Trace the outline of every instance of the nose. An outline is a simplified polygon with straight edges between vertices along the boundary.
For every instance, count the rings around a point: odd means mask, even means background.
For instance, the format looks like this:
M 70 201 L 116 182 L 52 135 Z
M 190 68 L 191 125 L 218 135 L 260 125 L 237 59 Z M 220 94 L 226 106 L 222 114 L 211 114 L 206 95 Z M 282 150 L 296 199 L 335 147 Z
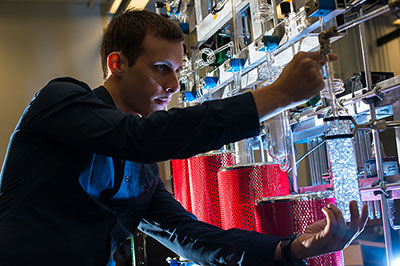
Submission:
M 179 79 L 177 73 L 173 72 L 169 77 L 169 78 L 165 85 L 165 90 L 170 93 L 173 94 L 179 91 L 180 89 Z

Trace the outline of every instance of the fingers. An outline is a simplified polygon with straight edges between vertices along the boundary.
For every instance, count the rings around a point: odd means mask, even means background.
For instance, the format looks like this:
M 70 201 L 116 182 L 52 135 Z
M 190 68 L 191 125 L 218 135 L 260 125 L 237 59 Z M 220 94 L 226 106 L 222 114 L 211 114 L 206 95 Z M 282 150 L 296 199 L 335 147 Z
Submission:
M 333 241 L 334 241 L 338 244 L 337 248 L 342 248 L 343 244 L 348 242 L 347 236 L 348 230 L 347 226 L 341 211 L 333 204 L 329 202 L 328 207 L 332 212 L 335 216 L 336 222 L 336 229 L 335 234 L 333 237 Z
M 368 216 L 368 209 L 367 205 L 362 206 L 362 210 L 360 218 L 358 206 L 356 201 L 351 201 L 349 205 L 351 218 L 349 225 L 349 228 L 346 237 L 346 242 L 345 247 L 351 244 L 351 243 L 364 229 L 367 222 Z
M 331 61 L 335 61 L 339 58 L 338 57 L 336 54 L 332 53 L 328 55 L 328 57 L 325 55 L 320 54 L 320 52 L 301 52 L 297 54 L 299 54 L 308 57 L 318 64 L 316 65 L 318 70 L 320 70 L 324 64 L 328 61 L 333 62 Z
M 365 225 L 368 215 L 366 206 L 363 205 L 361 217 L 360 217 L 357 204 L 354 200 L 349 204 L 351 219 L 348 227 L 345 221 L 341 211 L 333 204 L 329 202 L 328 206 L 322 208 L 322 211 L 326 217 L 326 222 L 322 220 L 309 226 L 306 230 L 298 239 L 303 248 L 302 253 L 304 257 L 315 256 L 335 251 L 342 250 L 351 243 L 352 240 L 361 232 Z
M 331 238 L 335 235 L 337 228 L 337 221 L 335 215 L 331 209 L 327 207 L 323 207 L 322 210 L 322 211 L 326 217 L 327 224 L 326 225 L 324 230 L 324 234 L 327 238 Z
M 351 218 L 349 225 L 349 229 L 353 236 L 358 230 L 359 228 L 359 221 L 360 217 L 359 216 L 359 212 L 358 207 L 356 201 L 351 201 L 349 205 L 350 210 L 350 214 Z
M 316 52 L 301 52 L 304 56 L 308 56 L 309 57 L 315 61 L 321 63 L 326 63 L 327 61 L 327 57 L 324 55 L 320 54 L 320 52 L 318 51 Z M 338 58 L 337 54 L 331 53 L 328 58 L 329 61 L 336 61 Z
M 343 216 L 341 212 L 334 204 L 330 203 L 329 202 L 328 207 L 334 214 L 337 221 L 337 224 L 340 225 L 345 225 L 344 217 Z
M 361 233 L 364 229 L 367 223 L 368 219 L 368 207 L 365 203 L 362 207 L 362 211 L 361 216 L 359 223 L 359 230 Z
M 359 225 L 360 219 L 357 204 L 354 200 L 349 204 L 351 219 L 348 227 L 343 217 L 342 213 L 337 207 L 332 204 L 329 204 L 329 207 L 334 215 L 337 222 L 337 228 L 334 235 L 332 237 L 332 249 L 336 250 L 340 250 L 344 248 L 350 244 L 354 238 L 358 236 L 359 232 Z

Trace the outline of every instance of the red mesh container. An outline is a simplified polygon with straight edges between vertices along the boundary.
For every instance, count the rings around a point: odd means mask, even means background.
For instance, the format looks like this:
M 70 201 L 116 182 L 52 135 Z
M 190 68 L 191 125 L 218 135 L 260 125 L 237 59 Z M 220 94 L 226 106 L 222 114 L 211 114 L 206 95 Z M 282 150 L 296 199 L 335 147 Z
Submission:
M 188 159 L 177 159 L 171 161 L 172 175 L 173 179 L 174 193 L 176 199 L 182 204 L 184 208 L 190 212 L 192 212 L 191 204 L 190 191 L 189 175 L 188 164 Z
M 251 231 L 256 231 L 255 210 L 256 200 L 265 197 L 289 195 L 289 183 L 287 173 L 281 171 L 278 164 L 268 163 L 253 164 L 230 166 L 221 168 L 218 174 L 218 180 L 221 214 L 221 223 L 223 229 L 238 228 Z
M 220 168 L 226 166 L 234 164 L 234 157 L 232 153 L 214 153 L 212 154 L 208 154 L 196 156 L 189 159 L 189 173 L 191 202 L 193 214 L 201 221 L 207 222 L 216 226 L 221 227 L 221 220 L 219 198 L 217 173 Z
M 294 234 L 303 233 L 308 226 L 320 220 L 325 218 L 325 217 L 321 209 L 330 203 L 334 203 L 333 193 L 330 191 L 324 191 L 322 192 L 318 192 L 269 198 L 265 198 L 258 201 L 256 207 L 256 219 L 257 231 L 261 233 L 283 237 Z M 343 266 L 342 254 L 340 251 L 307 259 L 308 261 L 308 266 Z

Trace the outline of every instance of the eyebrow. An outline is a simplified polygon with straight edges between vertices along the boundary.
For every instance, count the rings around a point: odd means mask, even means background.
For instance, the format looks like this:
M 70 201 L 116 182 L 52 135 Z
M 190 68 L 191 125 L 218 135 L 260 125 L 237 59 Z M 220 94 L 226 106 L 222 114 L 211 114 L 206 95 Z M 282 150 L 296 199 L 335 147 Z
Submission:
M 172 69 L 174 69 L 173 64 L 171 62 L 167 61 L 159 61 L 156 63 L 161 64 L 159 63 L 164 64 L 166 65 Z M 180 66 L 176 69 L 180 71 L 184 68 L 183 67 L 182 65 L 178 65 Z

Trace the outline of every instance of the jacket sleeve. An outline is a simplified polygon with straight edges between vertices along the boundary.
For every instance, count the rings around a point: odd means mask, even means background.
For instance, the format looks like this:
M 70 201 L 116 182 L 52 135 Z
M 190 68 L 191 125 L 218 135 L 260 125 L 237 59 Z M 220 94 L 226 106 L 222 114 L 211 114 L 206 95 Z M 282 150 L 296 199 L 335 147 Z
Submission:
M 251 93 L 247 93 L 227 99 L 207 102 L 198 106 L 181 109 L 173 109 L 169 111 L 158 111 L 147 117 L 140 118 L 136 116 L 124 113 L 114 106 L 106 104 L 94 95 L 90 89 L 74 83 L 57 81 L 48 83 L 36 96 L 26 110 L 19 128 L 29 134 L 76 149 L 80 149 L 105 155 L 140 162 L 153 162 L 176 158 L 186 158 L 202 152 L 218 149 L 224 145 L 230 143 L 259 134 L 259 124 L 257 111 Z
M 167 247 L 176 253 L 201 265 L 211 265 L 270 266 L 274 265 L 273 258 L 275 249 L 281 238 L 243 230 L 237 229 L 224 230 L 209 224 L 197 221 L 192 214 L 186 211 L 179 202 L 177 202 L 160 181 L 157 187 L 146 213 L 139 226 L 139 229 L 154 238 Z

